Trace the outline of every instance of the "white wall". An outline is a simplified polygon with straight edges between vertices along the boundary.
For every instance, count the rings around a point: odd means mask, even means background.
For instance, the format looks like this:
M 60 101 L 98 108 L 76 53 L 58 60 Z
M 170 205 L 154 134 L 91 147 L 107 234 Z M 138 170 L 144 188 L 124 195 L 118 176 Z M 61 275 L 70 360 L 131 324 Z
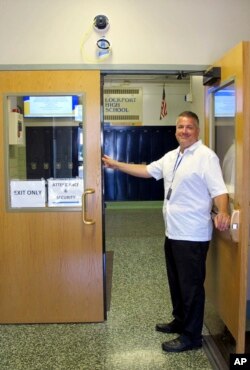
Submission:
M 100 35 L 91 29 L 95 15 L 104 14 L 109 18 L 110 26 L 106 36 L 112 44 L 113 53 L 111 58 L 102 63 L 111 64 L 200 65 L 210 65 L 227 51 L 242 40 L 250 40 L 250 0 L 114 0 L 90 0 L 0 0 L 0 65 L 20 64 L 82 64 L 96 63 L 94 56 L 95 44 Z M 90 36 L 86 43 L 85 61 L 80 52 L 80 47 L 83 36 L 90 30 Z
M 190 103 L 186 102 L 184 98 L 189 91 L 189 84 L 166 84 L 165 87 L 167 109 L 168 115 L 161 120 L 160 119 L 160 112 L 162 96 L 163 86 L 159 85 L 153 86 L 149 84 L 144 86 L 143 91 L 143 125 L 150 125 L 155 124 L 160 126 L 169 125 L 175 125 L 177 115 L 181 112 L 185 110 L 190 110 Z

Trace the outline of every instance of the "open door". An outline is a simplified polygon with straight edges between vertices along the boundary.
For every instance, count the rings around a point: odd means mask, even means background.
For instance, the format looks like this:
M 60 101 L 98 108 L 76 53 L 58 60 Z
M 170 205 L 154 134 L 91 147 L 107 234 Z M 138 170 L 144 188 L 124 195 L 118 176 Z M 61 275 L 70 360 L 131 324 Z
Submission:
M 0 323 L 48 323 L 71 322 L 99 322 L 105 319 L 104 293 L 102 206 L 100 104 L 100 71 L 9 71 L 0 73 L 0 144 L 2 151 L 0 162 L 0 180 L 1 184 L 0 201 L 0 267 Z
M 247 284 L 247 270 L 249 235 L 249 186 L 250 126 L 250 42 L 242 42 L 231 50 L 212 66 L 221 68 L 221 80 L 219 85 L 206 89 L 206 143 L 213 148 L 220 158 L 224 178 L 228 188 L 230 198 L 231 220 L 231 230 L 224 232 L 214 232 L 208 256 L 206 286 L 207 298 L 205 318 L 206 325 L 220 348 L 222 353 L 229 357 L 230 352 L 243 353 L 245 349 Z

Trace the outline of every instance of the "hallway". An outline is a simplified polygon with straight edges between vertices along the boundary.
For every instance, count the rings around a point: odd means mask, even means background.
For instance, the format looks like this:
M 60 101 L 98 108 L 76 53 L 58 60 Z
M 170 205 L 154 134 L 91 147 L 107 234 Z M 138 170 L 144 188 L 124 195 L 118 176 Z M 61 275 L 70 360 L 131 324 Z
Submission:
M 169 338 L 174 338 L 174 334 L 167 336 L 154 330 L 156 323 L 171 319 L 171 308 L 166 280 L 166 276 L 163 253 L 163 243 L 164 237 L 162 216 L 160 207 L 135 209 L 112 209 L 108 207 L 106 211 L 106 249 L 114 253 L 112 285 L 110 308 L 108 312 L 108 319 L 105 323 L 93 324 L 8 325 L 0 325 L 0 370 L 48 370 L 53 369 L 78 370 L 173 370 L 190 369 L 208 370 L 212 368 L 204 349 L 177 354 L 166 354 L 161 349 L 161 343 Z

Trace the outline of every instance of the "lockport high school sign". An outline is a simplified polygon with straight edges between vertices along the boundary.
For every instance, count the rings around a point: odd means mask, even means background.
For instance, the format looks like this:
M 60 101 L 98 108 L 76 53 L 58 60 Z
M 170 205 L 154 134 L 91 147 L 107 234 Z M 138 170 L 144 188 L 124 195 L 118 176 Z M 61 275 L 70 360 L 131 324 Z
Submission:
M 142 125 L 142 89 L 140 88 L 127 89 L 121 88 L 105 88 L 104 91 L 104 123 L 123 125 Z

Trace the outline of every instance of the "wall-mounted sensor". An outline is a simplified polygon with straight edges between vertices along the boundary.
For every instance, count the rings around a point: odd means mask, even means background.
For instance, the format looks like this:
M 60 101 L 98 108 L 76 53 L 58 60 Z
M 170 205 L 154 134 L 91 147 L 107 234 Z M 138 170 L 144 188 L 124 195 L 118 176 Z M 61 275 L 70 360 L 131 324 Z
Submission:
M 98 58 L 103 58 L 109 56 L 111 53 L 111 45 L 109 41 L 103 36 L 103 37 L 98 40 L 96 44 L 97 46 L 97 54 Z
M 94 28 L 99 31 L 103 31 L 107 29 L 109 27 L 109 23 L 108 18 L 104 15 L 97 15 L 94 19 Z
M 193 102 L 193 96 L 191 92 L 187 93 L 189 94 L 186 94 L 184 98 L 186 102 Z

